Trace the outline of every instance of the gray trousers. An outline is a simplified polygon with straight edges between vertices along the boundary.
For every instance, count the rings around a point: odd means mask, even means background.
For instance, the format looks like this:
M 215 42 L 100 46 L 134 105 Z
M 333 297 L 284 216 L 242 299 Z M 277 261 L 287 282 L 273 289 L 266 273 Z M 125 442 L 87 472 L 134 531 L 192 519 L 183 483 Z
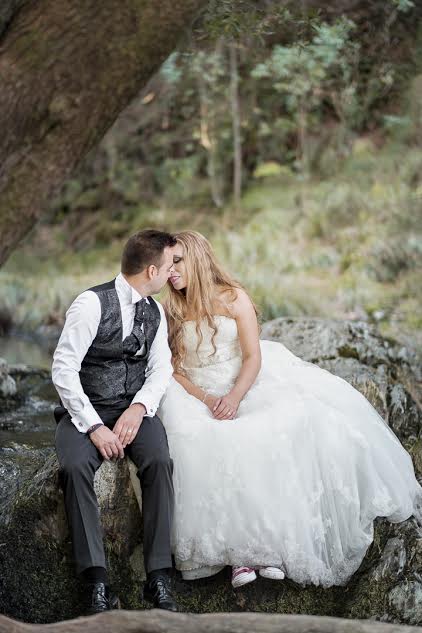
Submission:
M 67 411 L 59 421 L 56 432 L 56 447 L 60 468 L 60 478 L 64 493 L 65 507 L 72 538 L 77 574 L 92 566 L 106 567 L 105 556 L 97 500 L 94 488 L 94 474 L 104 460 L 87 435 L 79 432 L 71 421 L 70 416 Z M 144 558 L 146 572 L 172 566 L 170 538 L 174 503 L 174 495 L 172 478 L 173 464 L 169 454 L 166 432 L 160 419 L 156 416 L 152 418 L 145 417 L 133 442 L 125 448 L 125 454 L 129 456 L 136 466 L 141 484 Z M 114 426 L 114 421 L 105 424 L 111 428 Z

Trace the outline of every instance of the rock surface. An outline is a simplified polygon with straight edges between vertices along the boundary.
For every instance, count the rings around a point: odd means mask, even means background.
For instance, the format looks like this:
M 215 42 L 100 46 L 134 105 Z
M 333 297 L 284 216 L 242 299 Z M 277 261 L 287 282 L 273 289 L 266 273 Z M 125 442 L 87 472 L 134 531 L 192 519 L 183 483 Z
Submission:
M 0 398 L 4 399 L 11 398 L 15 396 L 17 391 L 16 382 L 10 374 L 5 360 L 0 358 Z
M 0 439 L 2 439 L 1 423 L 10 419 L 12 427 L 0 453 L 0 613 L 31 622 L 48 622 L 80 615 L 80 588 L 73 575 L 71 547 L 64 514 L 62 494 L 59 490 L 57 465 L 53 448 L 54 426 L 51 420 L 52 401 L 48 402 L 49 392 L 43 378 L 15 368 L 8 372 L 22 386 L 26 383 L 30 400 L 46 403 L 43 410 L 46 422 L 30 430 L 31 416 L 16 425 L 16 410 L 0 415 Z M 281 582 L 262 579 L 235 591 L 231 588 L 228 568 L 213 578 L 192 582 L 184 582 L 178 573 L 174 575 L 175 587 L 182 609 L 196 613 L 223 611 L 250 611 L 335 616 L 345 618 L 370 618 L 388 622 L 422 624 L 422 529 L 411 519 L 394 526 L 381 519 L 376 522 L 374 540 L 360 568 L 346 587 L 301 587 L 288 580 Z M 419 406 L 418 376 L 413 365 L 414 357 L 404 348 L 379 336 L 376 331 L 365 323 L 284 318 L 263 325 L 262 337 L 281 341 L 296 354 L 341 376 L 361 390 L 388 422 L 412 454 L 418 475 L 422 477 L 422 420 Z M 135 492 L 131 484 L 136 478 L 125 461 L 117 465 L 104 464 L 96 475 L 96 483 L 103 521 L 106 549 L 112 583 L 120 596 L 123 608 L 145 608 L 140 598 L 140 589 L 143 578 L 141 518 Z M 22 400 L 17 410 L 23 412 L 29 401 Z M 37 431 L 44 437 L 42 442 L 36 442 Z
M 27 621 L 38 622 L 57 621 L 81 614 L 81 586 L 74 577 L 71 546 L 67 526 L 62 495 L 58 483 L 58 466 L 53 449 L 43 451 L 20 453 L 20 459 L 2 459 L 1 470 L 6 480 L 15 482 L 10 494 L 2 495 L 0 509 L 0 612 Z M 139 589 L 144 578 L 142 547 L 141 515 L 130 477 L 128 461 L 117 464 L 105 463 L 95 477 L 95 486 L 101 510 L 107 557 L 113 585 L 124 598 L 123 602 L 126 608 L 140 607 Z
M 408 440 L 412 443 L 422 436 L 421 392 L 422 368 L 415 353 L 391 340 L 381 337 L 375 328 L 364 322 L 328 320 L 308 318 L 278 318 L 263 325 L 261 338 L 283 342 L 294 353 L 306 361 L 314 363 L 342 377 L 363 393 L 399 436 L 402 441 Z

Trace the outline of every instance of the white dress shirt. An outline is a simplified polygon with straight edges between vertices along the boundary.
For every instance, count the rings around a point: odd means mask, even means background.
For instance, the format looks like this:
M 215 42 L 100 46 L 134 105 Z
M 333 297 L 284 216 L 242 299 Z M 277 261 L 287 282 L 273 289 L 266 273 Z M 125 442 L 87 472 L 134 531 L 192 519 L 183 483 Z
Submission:
M 65 324 L 53 357 L 52 372 L 52 380 L 63 404 L 69 413 L 73 423 L 80 432 L 85 432 L 93 425 L 102 421 L 82 388 L 79 375 L 82 362 L 97 333 L 101 317 L 101 306 L 99 297 L 95 292 L 88 290 L 78 296 L 67 311 Z M 168 344 L 167 324 L 163 307 L 157 302 L 162 317 L 155 337 L 150 349 L 146 371 L 146 379 L 144 385 L 135 395 L 131 404 L 140 403 L 145 406 L 147 418 L 154 416 L 172 375 L 171 354 Z M 116 278 L 115 285 L 121 308 L 123 339 L 131 333 L 133 329 L 136 303 L 143 298 L 126 280 L 121 273 Z

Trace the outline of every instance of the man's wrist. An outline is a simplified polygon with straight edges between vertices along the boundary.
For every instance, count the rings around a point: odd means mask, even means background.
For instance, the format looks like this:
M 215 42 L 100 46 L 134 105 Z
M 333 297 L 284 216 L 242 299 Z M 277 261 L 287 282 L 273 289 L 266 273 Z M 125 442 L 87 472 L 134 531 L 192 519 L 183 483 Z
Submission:
M 101 422 L 93 425 L 86 431 L 86 434 L 89 436 L 96 430 L 102 426 L 104 426 L 105 425 Z
M 141 403 L 133 403 L 129 406 L 134 407 L 135 407 L 139 409 L 139 413 L 142 418 L 146 415 L 146 412 L 147 410 L 145 405 Z

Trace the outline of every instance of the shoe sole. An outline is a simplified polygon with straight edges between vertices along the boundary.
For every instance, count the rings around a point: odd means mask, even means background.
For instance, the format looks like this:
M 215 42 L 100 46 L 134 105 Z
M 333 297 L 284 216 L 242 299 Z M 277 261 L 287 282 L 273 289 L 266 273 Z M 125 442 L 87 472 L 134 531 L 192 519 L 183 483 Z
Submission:
M 96 615 L 113 610 L 117 610 L 121 609 L 121 604 L 120 600 L 118 596 L 114 595 L 110 597 L 109 602 L 109 608 L 104 610 L 100 610 L 100 611 L 88 609 L 85 615 L 89 616 L 92 615 Z
M 172 612 L 179 612 L 179 608 L 173 609 L 167 609 L 164 607 L 159 607 L 155 605 L 155 602 L 153 598 L 151 597 L 150 597 L 143 592 L 142 595 L 143 600 L 147 602 L 153 606 L 155 608 L 165 610 Z
M 279 573 L 273 572 L 268 572 L 264 569 L 261 570 L 259 570 L 259 575 L 264 578 L 266 579 L 277 580 L 282 580 L 285 578 L 285 574 L 281 569 Z
M 252 573 L 243 572 L 245 573 L 239 574 L 233 581 L 232 579 L 232 584 L 233 588 L 237 588 L 246 584 L 253 582 L 257 577 L 255 572 L 250 572 Z

